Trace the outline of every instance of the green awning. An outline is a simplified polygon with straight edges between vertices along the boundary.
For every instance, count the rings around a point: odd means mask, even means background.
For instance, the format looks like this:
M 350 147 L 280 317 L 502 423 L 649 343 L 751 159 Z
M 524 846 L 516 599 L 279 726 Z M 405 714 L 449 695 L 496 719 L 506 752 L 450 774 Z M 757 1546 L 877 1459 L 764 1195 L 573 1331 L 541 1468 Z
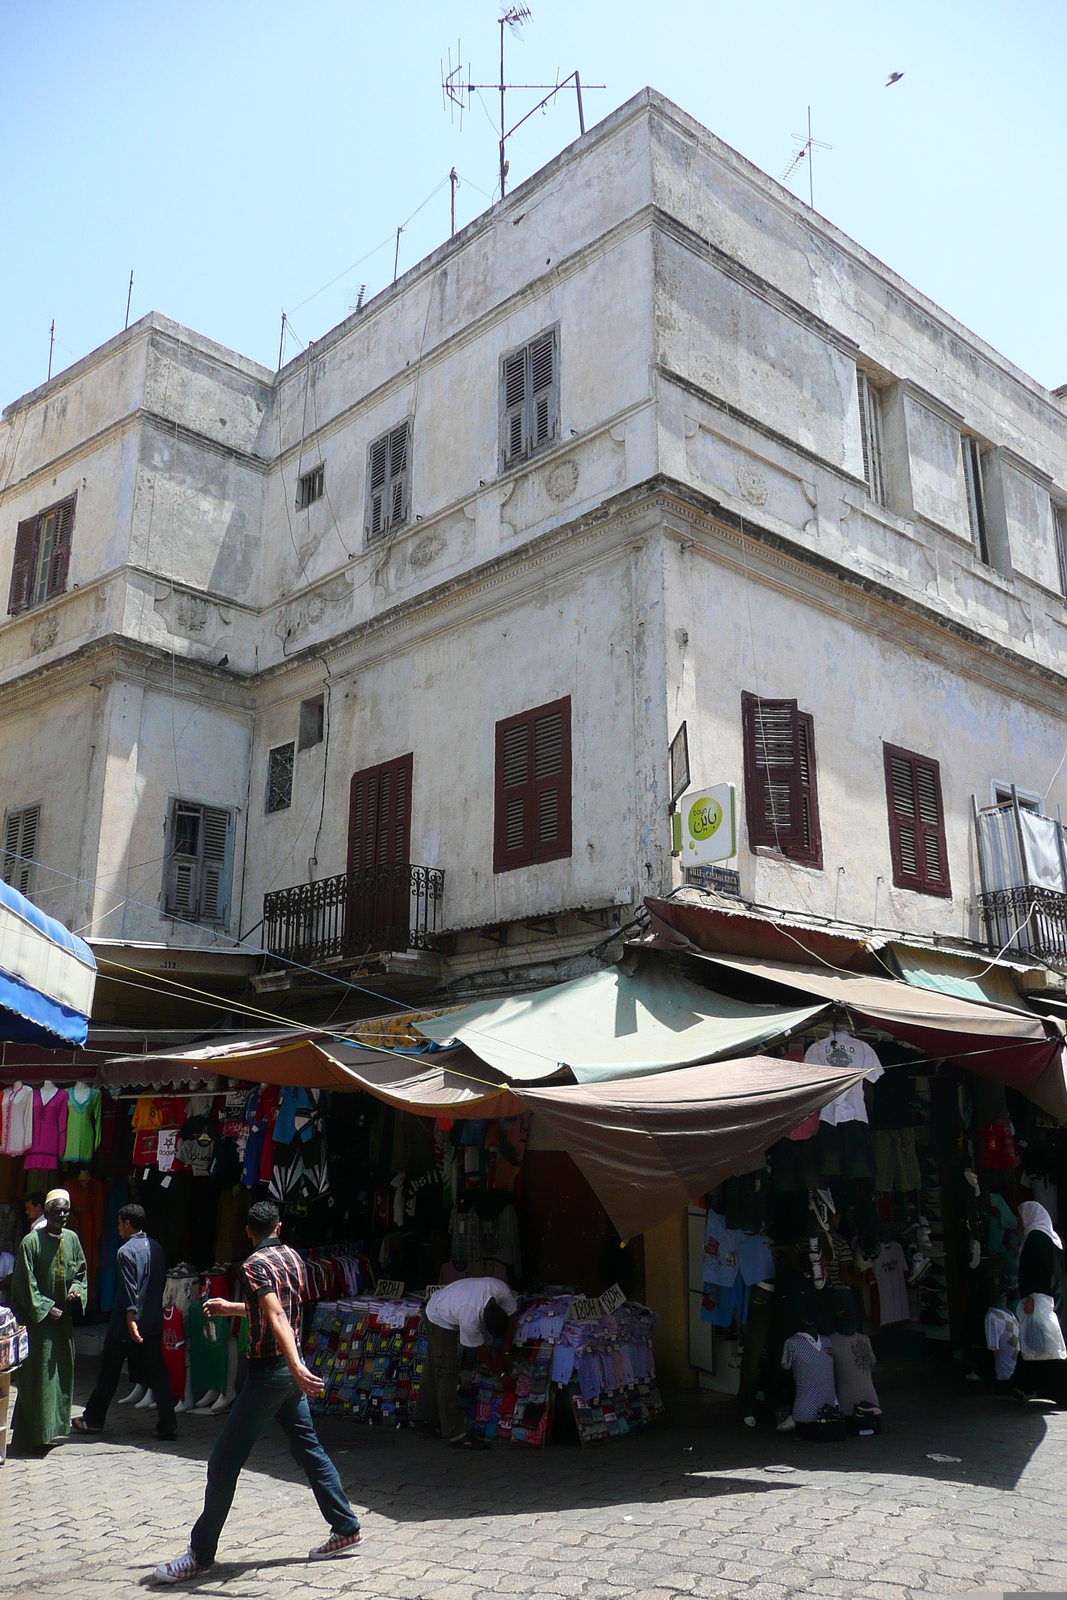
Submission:
M 911 985 L 968 1000 L 994 1004 L 1026 1012 L 1030 1010 L 1020 997 L 1008 971 L 985 960 L 952 952 L 917 948 L 895 942 L 886 945 L 880 954 L 883 959 L 888 958 L 901 977 Z
M 579 1084 L 661 1072 L 752 1052 L 801 1029 L 828 1010 L 824 1003 L 791 1006 L 743 1003 L 693 983 L 663 961 L 644 962 L 632 976 L 613 968 L 526 995 L 486 1001 L 414 1025 L 423 1036 L 444 1045 L 460 1042 L 511 1082 L 545 1080 L 568 1068 Z

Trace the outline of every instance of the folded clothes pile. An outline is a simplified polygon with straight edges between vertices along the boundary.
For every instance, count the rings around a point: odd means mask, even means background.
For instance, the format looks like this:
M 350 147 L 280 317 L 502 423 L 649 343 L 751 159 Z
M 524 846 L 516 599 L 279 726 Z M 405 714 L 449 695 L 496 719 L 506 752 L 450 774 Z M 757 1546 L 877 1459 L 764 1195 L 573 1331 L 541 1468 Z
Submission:
M 426 1350 L 425 1340 L 418 1337 L 421 1301 L 413 1296 L 391 1301 L 369 1296 L 347 1300 L 318 1302 L 305 1343 L 305 1362 L 326 1383 L 324 1393 L 310 1404 L 315 1412 L 350 1416 L 356 1421 L 401 1427 L 410 1425 Z

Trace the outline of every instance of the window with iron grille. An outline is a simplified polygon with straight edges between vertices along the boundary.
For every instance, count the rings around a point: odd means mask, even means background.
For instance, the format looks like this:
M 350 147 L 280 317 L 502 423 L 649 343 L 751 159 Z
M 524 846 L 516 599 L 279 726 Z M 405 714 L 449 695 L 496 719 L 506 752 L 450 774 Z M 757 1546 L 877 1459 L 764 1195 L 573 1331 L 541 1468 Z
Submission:
M 796 700 L 771 700 L 749 693 L 742 693 L 742 722 L 747 826 L 750 848 L 768 848 L 806 865 L 822 868 L 821 830 L 819 818 L 813 717 L 799 711 Z
M 3 853 L 3 881 L 17 889 L 24 896 L 31 897 L 35 887 L 35 869 L 40 821 L 40 804 L 13 811 L 8 811 L 4 820 Z
M 494 872 L 571 856 L 571 701 L 568 697 L 496 723 L 496 750 Z
M 324 495 L 324 466 L 320 465 L 304 473 L 298 478 L 296 504 L 297 509 L 305 509 Z
M 369 542 L 377 541 L 408 521 L 410 515 L 411 419 L 406 419 L 371 443 L 368 453 L 367 484 L 366 537 Z
M 500 470 L 505 470 L 556 442 L 559 437 L 559 329 L 554 326 L 526 344 L 505 354 L 500 360 Z
M 939 769 L 938 761 L 886 744 L 884 754 L 890 840 L 894 882 L 896 886 L 946 898 L 951 897 L 951 890 Z
M 18 524 L 10 587 L 8 613 L 13 616 L 66 591 L 75 505 L 75 496 L 47 508 Z
M 163 914 L 180 921 L 207 923 L 226 926 L 229 916 L 235 822 L 231 810 L 173 798 L 170 804 L 163 881 Z
M 322 694 L 301 702 L 299 717 L 299 729 L 297 745 L 298 751 L 303 751 L 314 746 L 323 741 L 325 720 L 324 709 L 324 697 Z
M 857 373 L 864 472 L 870 499 L 883 507 L 888 506 L 882 421 L 882 396 L 863 371 Z
M 284 745 L 270 749 L 268 759 L 267 789 L 265 810 L 269 814 L 290 808 L 292 801 L 294 755 L 294 743 L 290 742 Z

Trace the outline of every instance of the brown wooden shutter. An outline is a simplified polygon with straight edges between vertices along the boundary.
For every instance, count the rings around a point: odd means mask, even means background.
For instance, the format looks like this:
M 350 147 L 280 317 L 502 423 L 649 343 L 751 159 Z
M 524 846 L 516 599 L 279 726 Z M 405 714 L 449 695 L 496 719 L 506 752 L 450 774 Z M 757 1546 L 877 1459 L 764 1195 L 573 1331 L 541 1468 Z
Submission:
M 17 528 L 9 594 L 8 614 L 16 615 L 29 607 L 36 558 L 38 518 L 36 515 L 18 523 Z
M 571 789 L 571 698 L 565 698 L 497 723 L 496 732 L 496 760 L 494 854 L 494 872 L 501 872 L 533 863 L 570 857 L 572 838 Z
M 54 531 L 47 578 L 46 598 L 51 598 L 66 591 L 74 516 L 75 501 L 72 499 L 56 507 L 56 522 Z
M 743 692 L 742 707 L 746 811 L 750 848 L 768 848 L 809 865 L 822 866 L 821 835 L 818 811 L 813 717 L 799 712 L 796 701 L 772 700 Z
M 412 801 L 413 753 L 354 773 L 350 786 L 348 873 L 349 880 L 346 937 L 350 949 L 365 949 L 372 943 L 397 949 L 407 947 L 410 915 L 410 834 Z
M 951 896 L 951 890 L 938 761 L 886 744 L 884 754 L 889 828 L 894 885 L 946 898 Z

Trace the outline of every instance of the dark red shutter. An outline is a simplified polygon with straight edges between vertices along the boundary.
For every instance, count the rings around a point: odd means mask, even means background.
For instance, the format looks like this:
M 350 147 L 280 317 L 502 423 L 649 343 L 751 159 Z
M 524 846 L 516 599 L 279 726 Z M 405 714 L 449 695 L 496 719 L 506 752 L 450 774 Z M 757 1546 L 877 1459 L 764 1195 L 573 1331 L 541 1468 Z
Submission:
M 408 946 L 410 911 L 410 842 L 413 754 L 355 773 L 350 784 L 348 871 L 349 876 L 346 939 L 351 949 L 402 949 Z
M 769 848 L 798 861 L 817 866 L 822 865 L 821 838 L 818 810 L 813 720 L 810 714 L 799 712 L 796 701 L 772 700 L 743 692 L 742 715 L 746 811 L 750 848 Z
M 17 527 L 9 597 L 8 613 L 15 616 L 30 605 L 30 594 L 35 564 L 38 519 L 36 515 L 19 523 Z
M 952 897 L 938 762 L 886 744 L 884 754 L 889 828 L 894 885 L 941 897 Z
M 56 507 L 56 522 L 47 581 L 46 599 L 66 592 L 75 504 L 74 498 Z
M 497 723 L 496 732 L 494 872 L 500 872 L 537 862 L 570 857 L 572 841 L 571 781 L 571 698 L 564 698 Z

